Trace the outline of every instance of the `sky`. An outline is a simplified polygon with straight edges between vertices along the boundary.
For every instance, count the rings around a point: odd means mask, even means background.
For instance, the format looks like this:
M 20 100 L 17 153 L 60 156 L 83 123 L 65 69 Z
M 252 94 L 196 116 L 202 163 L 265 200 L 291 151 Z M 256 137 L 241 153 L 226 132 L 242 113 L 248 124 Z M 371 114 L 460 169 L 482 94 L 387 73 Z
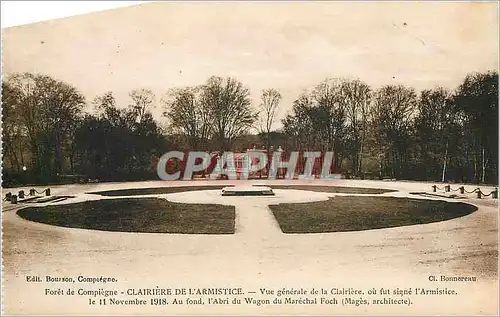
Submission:
M 291 109 L 293 101 L 306 89 L 310 89 L 326 78 L 339 77 L 363 80 L 374 88 L 389 84 L 401 84 L 411 86 L 419 90 L 442 86 L 452 89 L 458 86 L 468 72 L 498 70 L 499 51 L 498 2 L 469 3 L 465 2 L 213 2 L 164 2 L 150 3 L 13 27 L 3 28 L 3 75 L 15 72 L 43 73 L 78 87 L 89 102 L 99 95 L 112 90 L 120 106 L 129 104 L 128 92 L 137 88 L 148 88 L 155 92 L 158 102 L 153 114 L 161 121 L 161 97 L 171 88 L 203 84 L 211 75 L 236 77 L 251 90 L 252 104 L 257 107 L 262 89 L 277 88 L 283 96 L 279 117 L 284 117 Z

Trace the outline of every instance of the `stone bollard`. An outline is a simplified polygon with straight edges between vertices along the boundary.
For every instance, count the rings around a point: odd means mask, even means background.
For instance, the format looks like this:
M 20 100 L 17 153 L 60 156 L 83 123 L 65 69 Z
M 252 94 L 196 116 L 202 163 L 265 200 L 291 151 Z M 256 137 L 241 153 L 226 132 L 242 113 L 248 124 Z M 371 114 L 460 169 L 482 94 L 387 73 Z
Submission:
M 445 191 L 448 192 L 450 192 L 450 185 L 446 185 L 445 187 Z
M 45 192 L 46 196 L 50 196 L 51 195 L 50 192 L 50 188 L 47 188 Z
M 6 201 L 11 201 L 12 195 L 12 193 L 8 192 L 5 197 Z
M 24 199 L 25 195 L 24 190 L 20 190 L 18 194 L 18 198 L 20 199 Z
M 482 198 L 482 194 L 479 187 L 478 189 L 477 187 L 477 198 L 480 199 Z
M 436 192 L 437 186 L 435 185 L 432 186 L 433 192 Z
M 17 195 L 12 195 L 11 198 L 11 202 L 12 204 L 16 204 L 18 203 L 17 199 Z
M 30 189 L 30 194 L 28 195 L 33 196 L 37 195 L 36 194 L 36 190 L 34 189 Z
M 464 186 L 463 186 L 459 188 L 460 192 L 460 194 L 464 194 L 465 192 Z
M 498 188 L 495 188 L 495 190 L 491 192 L 492 198 L 494 199 L 498 199 Z

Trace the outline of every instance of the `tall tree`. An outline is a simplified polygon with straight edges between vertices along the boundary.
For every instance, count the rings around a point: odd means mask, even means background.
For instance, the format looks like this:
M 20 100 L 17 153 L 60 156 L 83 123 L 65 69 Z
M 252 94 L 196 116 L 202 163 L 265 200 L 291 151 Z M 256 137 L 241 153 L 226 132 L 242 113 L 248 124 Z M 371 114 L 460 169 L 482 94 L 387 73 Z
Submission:
M 290 148 L 297 150 L 313 150 L 314 144 L 314 135 L 313 128 L 310 116 L 310 113 L 312 105 L 312 101 L 308 93 L 303 93 L 293 102 L 292 112 L 287 115 L 282 121 L 283 126 L 283 130 L 290 140 Z
M 388 164 L 388 171 L 392 177 L 401 177 L 407 169 L 408 150 L 410 149 L 411 135 L 411 129 L 416 111 L 416 91 L 412 88 L 401 86 L 390 86 L 383 86 L 375 92 L 372 114 L 372 129 L 376 142 L 374 155 L 380 158 L 381 174 L 383 171 L 384 162 Z
M 155 97 L 154 93 L 151 90 L 142 88 L 144 89 L 135 89 L 130 92 L 129 96 L 132 100 L 132 104 L 130 105 L 131 111 L 136 117 L 136 123 L 142 123 L 145 118 L 146 114 L 151 111 L 154 107 Z
M 272 130 L 272 127 L 275 121 L 280 102 L 282 97 L 279 91 L 275 89 L 266 89 L 262 91 L 261 98 L 261 102 L 259 106 L 259 120 L 260 118 L 259 127 L 259 132 L 266 135 L 266 148 L 269 150 L 271 144 L 270 143 L 271 138 L 270 134 Z
M 8 82 L 2 82 L 2 130 L 3 152 L 3 165 L 4 169 L 7 167 L 19 172 L 24 164 L 23 154 L 26 152 L 26 138 L 25 131 L 20 113 L 21 109 L 18 109 L 22 106 L 19 100 L 20 96 L 18 91 L 11 86 Z
M 458 88 L 454 100 L 456 106 L 456 110 L 464 115 L 465 123 L 465 127 L 468 131 L 471 137 L 470 153 L 471 153 L 475 179 L 477 182 L 496 181 L 498 176 L 498 72 L 487 72 L 485 73 L 475 73 L 467 75 L 463 82 Z M 487 177 L 488 171 L 490 171 L 491 176 Z
M 162 151 L 162 140 L 161 131 L 158 127 L 148 107 L 144 107 L 140 114 L 136 107 L 119 108 L 112 93 L 108 92 L 95 98 L 93 104 L 99 111 L 97 116 L 88 115 L 83 118 L 75 136 L 80 158 L 80 168 L 83 173 L 90 176 L 108 180 L 142 179 L 154 172 L 151 167 L 151 157 Z
M 456 128 L 454 113 L 451 104 L 451 93 L 444 88 L 438 87 L 439 88 L 428 90 L 423 90 L 420 94 L 417 106 L 418 108 L 418 113 L 415 119 L 415 134 L 416 139 L 415 148 L 419 165 L 418 169 L 423 178 L 434 180 L 440 179 L 444 182 L 447 176 L 447 171 L 450 164 L 452 153 L 457 146 L 456 140 L 458 136 L 458 132 Z
M 316 86 L 311 95 L 313 99 L 314 105 L 311 114 L 312 125 L 317 129 L 318 135 L 322 141 L 322 150 L 330 151 L 334 150 L 336 157 L 336 164 L 340 163 L 338 157 L 342 150 L 343 139 L 345 132 L 345 101 L 342 95 L 341 80 L 333 78 L 325 80 Z
M 250 91 L 244 87 L 242 83 L 235 79 L 230 77 L 226 78 L 216 77 L 210 77 L 202 88 L 201 103 L 208 109 L 213 119 L 213 133 L 218 145 L 219 149 L 224 151 L 230 150 L 236 138 L 244 134 L 250 129 L 257 118 L 257 114 L 251 110 Z
M 353 153 L 351 153 L 353 171 L 355 175 L 359 175 L 361 173 L 363 153 L 368 127 L 368 115 L 371 99 L 371 90 L 368 84 L 367 84 L 358 79 L 354 80 L 344 80 L 341 84 L 341 92 L 345 105 L 348 142 L 350 142 L 349 146 Z
M 72 142 L 68 138 L 75 126 L 85 102 L 83 95 L 74 87 L 45 75 L 36 75 L 28 73 L 14 74 L 7 79 L 8 84 L 16 92 L 19 114 L 30 145 L 30 150 L 34 163 L 34 170 L 38 179 L 46 181 L 55 178 L 63 169 L 63 153 L 68 142 Z
M 335 156 L 335 165 L 340 167 L 343 149 L 346 130 L 346 123 L 345 101 L 343 98 L 341 87 L 341 81 L 337 79 L 327 79 L 316 86 L 311 92 L 302 94 L 294 103 L 292 115 L 291 113 L 282 121 L 285 133 L 293 133 L 296 144 L 295 147 L 310 150 L 333 151 Z
M 180 133 L 186 136 L 191 149 L 198 150 L 206 150 L 207 144 L 213 129 L 213 118 L 210 107 L 207 103 L 201 102 L 202 87 L 185 87 L 187 88 L 175 89 L 170 90 L 166 97 L 163 101 L 165 110 L 163 115 L 168 118 L 171 129 L 175 132 Z

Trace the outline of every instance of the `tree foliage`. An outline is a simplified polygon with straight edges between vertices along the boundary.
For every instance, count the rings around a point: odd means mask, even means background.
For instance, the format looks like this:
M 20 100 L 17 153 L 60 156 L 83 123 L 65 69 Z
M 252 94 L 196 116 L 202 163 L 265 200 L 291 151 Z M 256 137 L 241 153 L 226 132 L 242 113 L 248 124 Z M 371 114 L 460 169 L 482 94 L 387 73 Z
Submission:
M 250 91 L 240 82 L 233 78 L 223 78 L 214 76 L 208 79 L 206 83 L 199 87 L 187 87 L 170 91 L 165 102 L 165 116 L 169 119 L 172 130 L 184 134 L 187 138 L 191 148 L 197 150 L 204 149 L 209 141 L 220 150 L 230 150 L 236 139 L 247 133 L 257 118 L 257 114 L 251 109 Z
M 3 176 L 4 186 L 26 183 L 41 183 L 62 182 L 67 174 L 107 180 L 157 179 L 154 160 L 169 150 L 243 151 L 252 145 L 267 148 L 282 146 L 288 151 L 335 151 L 335 166 L 342 168 L 346 174 L 361 177 L 385 177 L 401 179 L 487 183 L 496 183 L 498 176 L 498 72 L 470 73 L 454 91 L 440 87 L 418 91 L 413 88 L 400 85 L 387 85 L 375 89 L 358 79 L 329 78 L 296 97 L 290 111 L 281 121 L 282 129 L 272 130 L 282 100 L 280 92 L 275 89 L 263 89 L 255 112 L 250 97 L 250 90 L 235 78 L 210 77 L 203 85 L 170 89 L 161 101 L 168 124 L 167 129 L 162 129 L 152 114 L 157 100 L 149 89 L 135 89 L 129 93 L 129 104 L 119 105 L 112 92 L 106 92 L 87 103 L 82 94 L 73 86 L 45 75 L 25 73 L 8 75 L 2 83 L 2 104 Z M 256 122 L 261 136 L 248 134 Z
M 21 166 L 13 151 L 26 156 L 22 161 L 23 166 L 31 161 L 37 180 L 50 180 L 63 170 L 63 154 L 71 140 L 70 138 L 79 116 L 85 103 L 83 95 L 75 88 L 63 82 L 55 80 L 48 76 L 24 73 L 11 75 L 2 86 L 6 88 L 2 93 L 2 102 L 6 110 L 4 119 L 9 125 L 6 143 L 14 137 L 18 139 L 7 145 L 15 163 L 14 170 L 19 171 Z
M 313 88 L 313 92 L 300 95 L 295 101 L 291 112 L 282 120 L 283 132 L 287 138 L 288 150 L 321 150 L 334 149 L 337 153 L 339 164 L 351 174 L 362 177 L 366 175 L 404 179 L 474 182 L 498 182 L 498 74 L 494 72 L 469 74 L 454 92 L 440 87 L 421 91 L 418 95 L 414 88 L 397 85 L 384 86 L 373 91 L 368 85 L 358 80 L 340 79 L 325 81 Z
M 270 89 L 264 89 L 261 94 L 261 102 L 259 106 L 259 133 L 265 135 L 266 145 L 268 149 L 271 145 L 271 138 L 270 134 L 272 130 L 272 127 L 275 122 L 277 113 L 282 97 L 278 90 L 272 88 Z
M 203 87 L 188 87 L 177 89 L 171 89 L 164 101 L 165 110 L 164 116 L 168 118 L 172 129 L 175 133 L 179 133 L 185 136 L 191 149 L 206 150 L 210 137 L 213 131 L 213 119 L 210 112 L 211 110 L 206 103 L 202 102 L 201 98 L 201 94 Z
M 220 150 L 230 150 L 236 138 L 248 132 L 257 118 L 257 114 L 253 112 L 251 107 L 250 92 L 248 88 L 244 87 L 242 83 L 232 77 L 224 78 L 214 76 L 208 79 L 202 90 L 202 95 L 201 99 L 204 106 L 208 108 L 209 112 L 213 119 L 213 131 L 214 137 Z

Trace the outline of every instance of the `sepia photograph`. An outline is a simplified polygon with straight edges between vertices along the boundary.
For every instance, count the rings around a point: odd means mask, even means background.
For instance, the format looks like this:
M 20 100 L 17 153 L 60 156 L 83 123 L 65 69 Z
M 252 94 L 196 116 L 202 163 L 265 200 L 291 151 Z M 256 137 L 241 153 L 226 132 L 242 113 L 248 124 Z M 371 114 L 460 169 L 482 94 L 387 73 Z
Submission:
M 2 315 L 113 315 L 192 316 L 342 315 L 499 316 L 498 141 L 499 2 L 491 1 L 147 1 L 141 3 L 118 1 L 114 7 L 2 25 L 1 149 Z M 41 1 L 36 5 L 1 7 L 7 17 L 80 5 L 97 6 L 95 1 Z

